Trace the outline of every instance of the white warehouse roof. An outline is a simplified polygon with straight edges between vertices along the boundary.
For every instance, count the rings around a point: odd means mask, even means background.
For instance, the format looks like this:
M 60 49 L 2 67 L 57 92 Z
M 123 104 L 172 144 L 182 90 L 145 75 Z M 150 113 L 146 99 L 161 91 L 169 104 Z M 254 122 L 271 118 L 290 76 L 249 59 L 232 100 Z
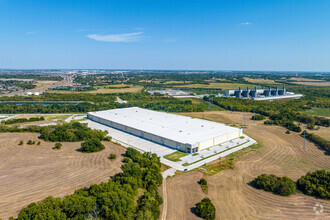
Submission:
M 239 130 L 239 128 L 231 127 L 223 124 L 205 120 L 193 118 L 185 116 L 149 110 L 136 107 L 129 108 L 116 109 L 94 112 L 90 112 L 87 114 L 103 118 L 120 124 L 140 130 L 178 142 L 192 144 L 212 138 Z

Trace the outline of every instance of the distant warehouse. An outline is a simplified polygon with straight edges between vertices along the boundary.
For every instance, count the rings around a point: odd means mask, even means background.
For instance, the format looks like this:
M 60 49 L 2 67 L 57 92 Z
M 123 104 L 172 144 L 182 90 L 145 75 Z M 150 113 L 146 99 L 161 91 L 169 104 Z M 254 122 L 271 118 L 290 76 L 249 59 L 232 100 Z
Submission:
M 189 153 L 194 153 L 205 149 L 240 137 L 243 133 L 242 129 L 232 127 L 222 124 L 205 120 L 178 115 L 144 109 L 136 107 L 132 107 L 130 108 L 125 108 L 94 112 L 90 112 L 86 115 L 89 119 L 131 134 L 166 146 L 172 148 Z

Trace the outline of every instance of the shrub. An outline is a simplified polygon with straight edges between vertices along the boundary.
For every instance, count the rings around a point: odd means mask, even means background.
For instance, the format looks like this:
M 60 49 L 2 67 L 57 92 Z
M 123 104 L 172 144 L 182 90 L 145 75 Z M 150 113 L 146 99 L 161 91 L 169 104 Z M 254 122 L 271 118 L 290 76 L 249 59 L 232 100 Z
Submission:
M 290 134 L 290 131 L 288 130 L 284 133 L 289 134 Z
M 202 178 L 201 178 L 199 182 L 203 191 L 206 193 L 208 192 L 208 187 L 206 179 Z
M 110 154 L 109 157 L 109 159 L 114 160 L 112 159 L 116 159 L 116 154 Z
M 104 146 L 99 139 L 95 138 L 90 138 L 92 139 L 89 139 L 82 143 L 81 146 L 80 150 L 85 153 L 89 153 L 96 152 L 103 150 L 105 148 Z
M 214 206 L 209 198 L 204 198 L 201 202 L 197 203 L 196 208 L 196 214 L 200 217 L 204 219 L 209 219 L 207 220 L 215 219 L 215 211 L 216 211 Z
M 21 140 L 18 145 L 23 145 L 23 140 Z
M 39 141 L 38 140 L 37 145 L 40 145 L 42 143 Z
M 27 144 L 30 145 L 34 145 L 35 143 L 35 141 L 29 140 L 28 140 Z
M 304 176 L 297 180 L 297 188 L 303 192 L 305 194 L 325 199 L 330 199 L 330 172 L 323 170 L 318 170 L 314 172 L 309 172 Z
M 265 116 L 257 114 L 258 115 L 253 115 L 251 119 L 254 120 L 261 120 L 265 119 Z
M 62 145 L 61 143 L 56 143 L 54 149 L 58 150 L 61 149 Z
M 251 183 L 255 188 L 260 189 L 280 195 L 284 196 L 288 196 L 295 193 L 296 191 L 294 182 L 289 178 L 285 176 L 283 177 L 278 177 L 272 174 L 270 175 L 262 174 L 253 180 Z

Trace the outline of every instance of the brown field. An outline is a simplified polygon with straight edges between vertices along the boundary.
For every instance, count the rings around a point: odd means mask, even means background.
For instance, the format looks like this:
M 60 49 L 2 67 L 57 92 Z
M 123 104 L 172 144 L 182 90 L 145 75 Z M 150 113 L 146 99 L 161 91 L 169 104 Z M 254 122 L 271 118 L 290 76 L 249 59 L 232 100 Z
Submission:
M 320 169 L 330 170 L 330 162 L 329 157 L 321 150 L 312 143 L 307 142 L 306 149 L 303 149 L 303 140 L 297 133 L 285 134 L 286 129 L 278 126 L 266 126 L 259 122 L 252 126 L 252 122 L 246 114 L 248 127 L 244 129 L 245 133 L 263 142 L 264 146 L 254 151 L 250 151 L 237 159 L 234 160 L 234 169 L 224 170 L 217 174 L 210 176 L 204 176 L 208 182 L 208 196 L 212 201 L 216 208 L 216 219 L 324 219 L 330 216 L 330 201 L 318 199 L 301 194 L 297 194 L 289 197 L 278 196 L 271 193 L 255 189 L 247 184 L 255 177 L 263 173 L 281 176 L 285 175 L 296 180 L 309 171 Z M 167 180 L 167 191 L 168 195 L 167 214 L 167 219 L 198 219 L 191 210 L 202 198 L 206 197 L 197 182 L 203 175 L 201 172 L 194 171 L 172 177 Z M 227 123 L 232 122 L 238 124 L 242 123 L 243 114 L 236 112 L 231 113 L 222 111 L 220 112 L 211 112 L 203 113 L 198 117 L 211 118 Z M 313 210 L 314 205 L 319 202 L 324 206 L 324 212 L 321 214 L 316 214 Z M 196 116 L 196 113 L 187 113 L 186 115 Z
M 317 130 L 310 130 L 312 131 L 306 130 L 310 133 L 313 133 L 320 136 L 321 137 L 327 139 L 329 142 L 330 140 L 330 128 L 323 127 L 319 126 L 321 127 Z
M 6 219 L 11 216 L 16 216 L 21 209 L 31 203 L 39 201 L 49 196 L 60 197 L 73 193 L 77 189 L 108 180 L 109 177 L 121 171 L 120 167 L 122 158 L 121 154 L 125 152 L 124 148 L 111 142 L 104 142 L 106 149 L 97 153 L 86 154 L 76 151 L 80 147 L 80 143 L 63 143 L 63 149 L 59 150 L 52 150 L 54 143 L 41 141 L 41 145 L 26 145 L 18 146 L 19 141 L 23 139 L 25 144 L 29 139 L 38 141 L 38 134 L 24 133 L 0 133 L 0 148 L 1 152 L 0 157 L 0 218 Z M 111 161 L 107 158 L 110 153 L 115 153 L 117 156 L 117 160 Z
M 237 89 L 240 87 L 244 88 L 249 87 L 251 88 L 257 86 L 258 88 L 258 85 L 249 84 L 241 83 L 211 83 L 207 84 L 196 84 L 180 85 L 176 87 L 191 88 L 203 88 L 214 89 L 214 88 L 218 89 L 220 88 L 224 90 L 229 89 Z
M 97 90 L 89 91 L 78 92 L 62 90 L 49 90 L 46 92 L 53 93 L 59 93 L 63 94 L 74 93 L 89 93 L 93 94 L 112 93 L 124 93 L 128 92 L 129 93 L 134 93 L 139 92 L 144 88 L 141 86 L 131 86 L 128 88 L 120 88 L 127 85 L 122 84 L 118 84 L 116 85 L 111 85 L 111 87 L 119 87 L 117 88 L 113 88 L 97 87 L 96 86 Z
M 273 80 L 265 79 L 256 79 L 245 77 L 244 76 L 244 80 L 245 80 L 252 83 L 258 84 L 262 83 L 263 84 L 279 84 L 281 83 L 277 83 Z
M 330 86 L 330 82 L 290 82 L 290 83 L 299 85 L 314 86 L 319 86 L 323 87 Z
M 325 80 L 312 79 L 306 78 L 292 77 L 291 76 L 290 80 L 299 81 L 304 82 L 302 81 L 309 82 L 321 82 Z

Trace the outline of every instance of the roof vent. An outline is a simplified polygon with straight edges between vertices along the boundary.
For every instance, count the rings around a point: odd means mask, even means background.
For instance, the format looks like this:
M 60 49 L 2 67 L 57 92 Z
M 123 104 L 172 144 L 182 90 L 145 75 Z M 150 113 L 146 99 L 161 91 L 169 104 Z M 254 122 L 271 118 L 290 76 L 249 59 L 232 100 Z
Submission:
M 178 132 L 182 132 L 182 130 L 181 130 Z
M 204 125 L 201 125 L 201 127 L 204 127 Z

